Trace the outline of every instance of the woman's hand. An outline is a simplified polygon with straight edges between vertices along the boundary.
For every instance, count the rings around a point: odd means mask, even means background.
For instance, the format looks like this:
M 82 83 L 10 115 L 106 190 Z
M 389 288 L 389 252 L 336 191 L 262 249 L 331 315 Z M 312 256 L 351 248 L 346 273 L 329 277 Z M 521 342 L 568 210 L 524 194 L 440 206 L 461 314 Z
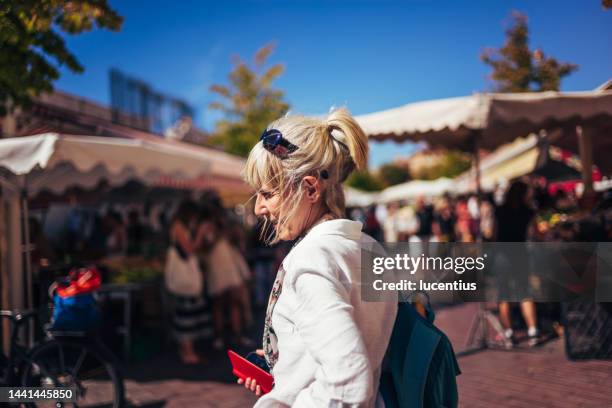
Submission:
M 257 384 L 255 379 L 249 377 L 244 380 L 239 378 L 237 381 L 238 384 L 244 384 L 246 389 L 250 390 L 251 392 L 255 393 L 256 396 L 262 396 L 261 387 Z M 264 356 L 264 353 L 262 349 L 256 349 L 256 354 L 262 357 Z
M 251 391 L 257 396 L 261 396 L 261 388 L 258 384 L 257 386 L 256 380 L 249 377 L 246 380 L 246 381 L 242 379 L 238 379 L 238 384 L 243 384 L 244 382 L 245 388 L 246 388 Z

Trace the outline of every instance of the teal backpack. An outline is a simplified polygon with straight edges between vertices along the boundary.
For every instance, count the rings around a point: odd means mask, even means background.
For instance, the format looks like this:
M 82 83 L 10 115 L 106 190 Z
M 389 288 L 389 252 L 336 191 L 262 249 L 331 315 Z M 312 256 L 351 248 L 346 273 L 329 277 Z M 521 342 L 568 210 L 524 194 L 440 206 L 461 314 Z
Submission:
M 380 384 L 380 391 L 383 397 L 386 408 L 438 408 L 443 407 L 454 408 L 458 406 L 458 396 L 456 376 L 460 374 L 460 370 L 451 343 L 445 334 L 433 325 L 434 315 L 428 301 L 426 308 L 427 318 L 422 317 L 415 309 L 412 303 L 401 302 L 398 307 L 398 312 L 390 342 L 383 363 Z

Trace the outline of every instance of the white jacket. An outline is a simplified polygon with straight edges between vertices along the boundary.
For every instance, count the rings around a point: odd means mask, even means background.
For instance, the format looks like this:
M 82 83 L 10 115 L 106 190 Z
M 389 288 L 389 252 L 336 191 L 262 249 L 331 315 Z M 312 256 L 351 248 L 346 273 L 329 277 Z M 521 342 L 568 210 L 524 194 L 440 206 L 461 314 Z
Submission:
M 255 408 L 282 407 L 287 406 L 321 408 L 332 407 L 369 408 L 380 405 L 377 400 L 381 364 L 390 338 L 397 310 L 395 302 L 362 302 L 361 297 L 361 243 L 375 242 L 372 238 L 361 232 L 362 223 L 344 219 L 324 221 L 315 226 L 291 251 L 283 262 L 285 273 L 282 292 L 274 309 L 272 317 L 272 325 L 278 338 L 279 358 L 272 372 L 275 382 L 274 390 L 258 399 Z

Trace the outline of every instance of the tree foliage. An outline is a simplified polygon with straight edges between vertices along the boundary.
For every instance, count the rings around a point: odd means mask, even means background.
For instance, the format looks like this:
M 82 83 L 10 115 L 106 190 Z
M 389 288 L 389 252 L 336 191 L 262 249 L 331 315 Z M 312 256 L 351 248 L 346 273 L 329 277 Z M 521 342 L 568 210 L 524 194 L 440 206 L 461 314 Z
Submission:
M 261 133 L 269 123 L 285 114 L 290 107 L 284 100 L 284 92 L 273 88 L 272 84 L 284 71 L 284 65 L 276 64 L 268 68 L 265 67 L 267 60 L 274 51 L 275 45 L 271 43 L 260 48 L 255 54 L 251 65 L 237 57 L 233 58 L 233 68 L 229 75 L 229 86 L 216 84 L 211 86 L 210 90 L 220 96 L 222 100 L 211 103 L 209 107 L 223 113 L 224 118 L 218 121 L 211 142 L 222 147 L 225 151 L 242 156 L 247 156 L 250 150 L 257 142 Z
M 511 25 L 506 31 L 506 43 L 499 49 L 486 49 L 481 55 L 481 60 L 486 64 L 491 66 L 493 70 L 490 78 L 496 83 L 496 91 L 503 92 L 559 91 L 561 80 L 566 76 L 577 70 L 578 66 L 574 64 L 558 62 L 555 58 L 546 56 L 540 48 L 532 52 L 529 48 L 529 34 L 527 16 L 518 12 L 513 12 Z
M 29 107 L 33 98 L 43 92 L 52 92 L 53 82 L 60 77 L 59 66 L 65 66 L 73 72 L 82 73 L 84 68 L 73 54 L 68 50 L 60 33 L 62 32 L 73 35 L 92 30 L 94 26 L 117 31 L 121 28 L 123 18 L 108 5 L 106 0 L 81 0 L 77 1 L 57 0 L 1 0 L 0 5 L 0 115 L 6 114 L 7 110 L 17 107 Z
M 436 164 L 431 166 L 423 167 L 416 173 L 411 173 L 412 179 L 429 180 L 434 180 L 442 177 L 453 178 L 463 173 L 471 167 L 471 160 L 470 156 L 462 152 L 453 150 L 449 150 L 444 153 L 443 158 Z
M 346 180 L 346 185 L 364 191 L 377 191 L 382 190 L 383 186 L 378 177 L 367 170 L 353 172 Z
M 408 169 L 404 166 L 400 166 L 396 164 L 392 163 L 388 163 L 381 166 L 378 171 L 377 176 L 378 179 L 383 188 L 402 183 L 409 181 L 411 177 Z
M 368 171 L 357 171 L 352 173 L 349 177 L 346 182 L 347 185 L 354 188 L 365 191 L 378 191 L 391 186 L 405 182 L 410 181 L 410 174 L 407 168 L 393 163 L 388 163 L 383 165 L 376 172 Z

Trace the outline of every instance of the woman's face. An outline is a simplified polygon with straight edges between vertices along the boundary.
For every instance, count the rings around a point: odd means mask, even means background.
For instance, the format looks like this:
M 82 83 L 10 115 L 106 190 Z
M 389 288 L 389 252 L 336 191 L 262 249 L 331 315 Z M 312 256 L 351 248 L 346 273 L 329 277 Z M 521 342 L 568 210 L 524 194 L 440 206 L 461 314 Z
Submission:
M 314 201 L 311 195 L 307 194 L 302 195 L 302 198 L 298 204 L 298 207 L 294 217 L 287 222 L 282 230 L 276 230 L 278 238 L 283 241 L 287 241 L 295 239 L 300 235 L 309 222 L 316 211 L 314 211 L 319 197 L 318 185 L 315 186 L 316 195 Z M 257 192 L 256 198 L 255 209 L 254 209 L 256 216 L 260 217 L 267 218 L 272 225 L 277 228 L 282 200 L 280 193 L 269 186 L 265 185 Z

